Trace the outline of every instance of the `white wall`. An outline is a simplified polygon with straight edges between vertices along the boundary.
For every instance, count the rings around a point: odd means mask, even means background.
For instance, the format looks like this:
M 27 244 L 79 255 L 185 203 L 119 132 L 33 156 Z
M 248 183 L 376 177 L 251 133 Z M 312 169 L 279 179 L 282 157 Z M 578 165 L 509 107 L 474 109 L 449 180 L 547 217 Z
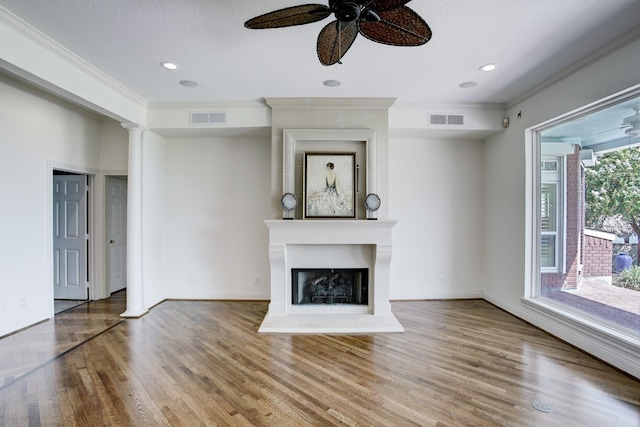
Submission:
M 121 123 L 108 119 L 104 119 L 101 123 L 99 157 L 99 165 L 101 172 L 107 175 L 123 175 L 127 173 L 128 165 L 128 131 L 122 127 Z
M 482 142 L 426 139 L 391 139 L 389 146 L 389 162 L 390 198 L 381 202 L 389 204 L 390 218 L 399 220 L 393 231 L 393 246 L 390 297 L 394 299 L 445 298 L 478 298 L 482 296 L 482 234 Z
M 0 336 L 47 318 L 52 314 L 51 231 L 51 163 L 60 166 L 85 170 L 99 170 L 99 135 L 101 124 L 95 117 L 82 114 L 49 97 L 6 78 L 0 76 L 0 198 L 2 205 L 0 212 L 0 234 L 5 243 L 0 249 Z
M 633 86 L 640 84 L 638 69 L 640 62 L 640 41 L 636 41 L 579 71 L 512 107 L 509 112 L 511 124 L 507 131 L 489 138 L 484 143 L 483 161 L 484 181 L 482 193 L 484 197 L 484 224 L 482 228 L 485 232 L 483 286 L 485 298 L 510 312 L 547 330 L 567 341 L 635 375 L 640 378 L 640 359 L 624 352 L 622 347 L 616 348 L 603 337 L 599 337 L 586 329 L 560 323 L 522 303 L 521 299 L 524 295 L 525 269 L 525 188 L 525 129 L 543 122 Z M 517 112 L 521 112 L 521 118 L 517 118 Z
M 166 184 L 165 199 L 166 255 L 165 259 L 166 283 L 165 294 L 167 298 L 230 299 L 269 299 L 268 229 L 264 223 L 271 213 L 271 167 L 270 160 L 271 138 L 240 138 L 184 139 L 166 139 Z M 260 283 L 254 284 L 257 276 Z
M 143 163 L 142 167 L 143 197 L 142 221 L 143 251 L 142 281 L 143 285 L 143 303 L 145 307 L 150 307 L 165 299 L 166 273 L 167 260 L 165 250 L 165 223 L 167 219 L 167 202 L 166 191 L 167 187 L 166 158 L 166 143 L 165 139 L 151 132 L 144 132 L 143 137 Z

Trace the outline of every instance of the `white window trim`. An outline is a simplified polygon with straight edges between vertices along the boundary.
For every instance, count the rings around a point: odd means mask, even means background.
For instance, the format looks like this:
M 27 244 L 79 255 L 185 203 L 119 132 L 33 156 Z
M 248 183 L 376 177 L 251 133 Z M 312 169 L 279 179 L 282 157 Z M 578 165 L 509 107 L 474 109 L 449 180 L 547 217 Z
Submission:
M 566 169 L 567 167 L 566 156 L 548 156 L 542 155 L 537 162 L 540 173 L 540 184 L 547 183 L 556 183 L 556 205 L 555 258 L 555 262 L 553 267 L 541 267 L 541 273 L 562 273 L 566 272 L 566 257 L 564 256 L 566 245 L 566 228 L 565 224 L 566 220 Z M 556 161 L 558 165 L 556 173 L 544 172 L 540 169 L 543 161 Z M 538 205 L 540 208 L 541 198 L 540 189 L 538 192 Z M 547 176 L 556 175 L 553 179 L 545 178 L 545 174 Z M 538 256 L 539 258 L 540 240 L 538 240 Z M 539 225 L 538 231 L 541 236 L 541 225 Z M 540 217 L 540 211 L 536 214 Z

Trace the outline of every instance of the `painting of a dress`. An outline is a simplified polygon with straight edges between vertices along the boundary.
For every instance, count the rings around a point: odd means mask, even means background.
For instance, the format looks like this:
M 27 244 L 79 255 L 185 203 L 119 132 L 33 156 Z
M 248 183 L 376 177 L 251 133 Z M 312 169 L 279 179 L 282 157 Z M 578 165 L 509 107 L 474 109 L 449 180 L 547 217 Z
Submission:
M 305 153 L 305 170 L 306 174 L 305 185 L 305 217 L 328 218 L 334 217 L 341 218 L 355 218 L 355 153 Z

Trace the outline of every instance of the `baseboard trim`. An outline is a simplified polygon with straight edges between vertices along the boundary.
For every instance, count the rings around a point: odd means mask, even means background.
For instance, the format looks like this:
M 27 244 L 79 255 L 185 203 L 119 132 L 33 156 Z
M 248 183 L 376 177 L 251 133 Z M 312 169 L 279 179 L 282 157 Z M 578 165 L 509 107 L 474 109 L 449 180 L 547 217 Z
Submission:
M 231 292 L 209 291 L 181 291 L 179 292 L 167 292 L 163 299 L 182 300 L 250 300 L 259 301 L 263 300 L 268 301 L 270 300 L 270 292 Z

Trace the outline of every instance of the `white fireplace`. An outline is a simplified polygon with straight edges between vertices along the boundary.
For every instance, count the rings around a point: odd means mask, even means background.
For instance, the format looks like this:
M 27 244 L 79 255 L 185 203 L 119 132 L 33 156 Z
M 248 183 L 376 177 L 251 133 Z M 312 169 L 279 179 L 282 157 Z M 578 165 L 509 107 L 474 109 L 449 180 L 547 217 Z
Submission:
M 295 220 L 291 221 L 277 220 L 265 220 L 269 231 L 269 255 L 271 270 L 271 300 L 268 312 L 258 332 L 307 333 L 348 333 L 403 332 L 403 328 L 392 313 L 389 298 L 389 271 L 392 249 L 392 230 L 396 220 Z M 368 268 L 368 305 L 333 304 L 293 305 L 292 300 L 292 269 L 307 268 L 355 268 Z
M 405 330 L 392 313 L 389 298 L 390 265 L 392 250 L 392 229 L 397 221 L 384 218 L 388 211 L 384 203 L 387 193 L 387 142 L 386 135 L 387 111 L 393 100 L 328 100 L 324 99 L 280 100 L 270 99 L 270 105 L 275 106 L 273 115 L 288 123 L 292 116 L 298 120 L 326 117 L 340 117 L 341 125 L 355 119 L 369 122 L 371 128 L 365 129 L 283 129 L 281 138 L 275 132 L 272 136 L 274 184 L 274 199 L 279 201 L 283 194 L 293 193 L 299 203 L 292 212 L 283 212 L 283 218 L 296 218 L 292 220 L 265 220 L 269 233 L 269 247 L 271 299 L 268 312 L 258 332 L 307 333 L 352 333 L 401 332 Z M 310 219 L 305 216 L 305 157 L 307 153 L 353 153 L 355 157 L 354 214 L 351 218 Z M 367 273 L 367 304 L 337 303 L 331 298 L 317 304 L 293 304 L 292 271 L 301 269 L 333 271 L 358 269 Z M 368 220 L 364 206 L 365 196 L 372 193 L 378 194 L 384 202 L 379 220 Z M 276 190 L 279 181 L 283 186 Z M 293 104 L 297 105 L 295 111 L 291 109 Z

